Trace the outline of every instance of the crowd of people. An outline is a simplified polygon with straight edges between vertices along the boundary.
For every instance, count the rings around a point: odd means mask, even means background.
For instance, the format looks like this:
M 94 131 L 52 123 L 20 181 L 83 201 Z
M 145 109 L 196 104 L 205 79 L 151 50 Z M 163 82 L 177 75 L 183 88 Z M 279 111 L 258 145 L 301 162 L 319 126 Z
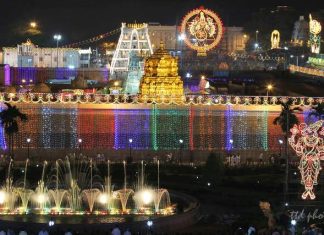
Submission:
M 132 235 L 131 231 L 127 228 L 123 230 L 118 225 L 114 225 L 116 226 L 108 232 L 103 232 L 96 230 L 89 231 L 85 230 L 81 231 L 73 231 L 70 229 L 63 230 L 50 228 L 43 228 L 39 231 L 37 231 L 30 229 L 21 228 L 17 230 L 11 229 L 12 228 L 6 229 L 4 229 L 0 228 L 0 235 Z

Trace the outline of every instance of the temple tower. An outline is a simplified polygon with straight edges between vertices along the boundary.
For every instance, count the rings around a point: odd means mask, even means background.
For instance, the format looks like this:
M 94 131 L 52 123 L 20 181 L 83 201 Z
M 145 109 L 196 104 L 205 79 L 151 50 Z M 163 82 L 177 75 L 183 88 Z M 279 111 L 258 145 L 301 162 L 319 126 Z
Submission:
M 144 58 L 150 56 L 153 52 L 148 32 L 148 25 L 144 23 L 145 24 L 130 24 L 122 23 L 120 38 L 119 39 L 116 50 L 114 53 L 110 69 L 110 75 L 113 79 L 115 78 L 122 79 L 126 79 L 128 74 L 130 62 L 130 57 L 135 55 L 140 56 Z
M 160 48 L 150 57 L 145 60 L 144 75 L 141 80 L 140 85 L 140 91 L 141 97 L 154 98 L 158 98 L 162 97 L 167 98 L 179 98 L 184 95 L 183 82 L 180 77 L 178 73 L 178 58 L 170 55 L 165 49 L 163 43 L 161 43 Z

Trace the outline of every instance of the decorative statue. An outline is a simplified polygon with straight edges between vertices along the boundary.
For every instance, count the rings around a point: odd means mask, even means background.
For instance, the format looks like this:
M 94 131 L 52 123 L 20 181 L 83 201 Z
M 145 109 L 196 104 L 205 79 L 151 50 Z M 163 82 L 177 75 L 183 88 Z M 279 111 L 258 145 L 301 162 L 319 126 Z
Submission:
M 308 126 L 304 122 L 298 126 L 296 125 L 290 130 L 292 134 L 288 141 L 291 146 L 295 151 L 297 155 L 300 159 L 299 169 L 301 174 L 301 183 L 305 186 L 305 190 L 301 197 L 306 200 L 309 197 L 312 201 L 316 197 L 313 191 L 314 185 L 318 185 L 318 176 L 321 169 L 321 160 L 324 160 L 324 145 L 323 141 L 324 133 L 324 128 L 323 126 L 324 120 L 320 120 Z

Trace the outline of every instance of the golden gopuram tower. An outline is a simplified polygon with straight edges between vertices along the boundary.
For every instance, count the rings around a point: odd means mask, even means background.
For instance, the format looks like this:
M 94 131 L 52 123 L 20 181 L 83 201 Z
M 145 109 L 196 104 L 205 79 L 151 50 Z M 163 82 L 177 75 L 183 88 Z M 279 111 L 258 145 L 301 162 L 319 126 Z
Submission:
M 149 99 L 155 98 L 158 99 L 162 97 L 169 98 L 179 98 L 184 95 L 183 82 L 180 77 L 178 73 L 178 58 L 171 56 L 168 52 L 164 47 L 164 43 L 161 42 L 160 47 L 153 55 L 145 60 L 144 73 L 140 83 L 140 92 L 141 98 L 146 97 Z

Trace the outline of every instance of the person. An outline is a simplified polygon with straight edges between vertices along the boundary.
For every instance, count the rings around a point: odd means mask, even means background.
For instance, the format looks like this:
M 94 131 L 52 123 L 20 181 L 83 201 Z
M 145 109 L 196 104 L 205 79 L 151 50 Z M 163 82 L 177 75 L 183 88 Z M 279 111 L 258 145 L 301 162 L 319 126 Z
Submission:
M 2 229 L 0 229 L 0 235 L 6 235 L 6 232 Z
M 43 227 L 41 231 L 39 231 L 38 235 L 49 235 L 48 231 L 44 228 Z
M 65 233 L 64 235 L 72 235 L 72 234 L 71 230 L 68 229 Z
M 119 225 L 115 225 L 115 226 L 111 233 L 113 235 L 121 235 L 121 232 L 118 226 Z
M 19 235 L 27 235 L 27 233 L 25 229 L 23 228 L 22 228 L 19 233 Z
M 123 235 L 131 235 L 131 233 L 128 227 L 125 232 L 124 231 Z
M 253 228 L 252 224 L 248 229 L 248 235 L 252 235 L 256 233 L 256 230 L 254 226 Z
M 259 158 L 259 163 L 262 164 L 263 160 L 263 153 L 260 153 Z
M 11 229 L 9 228 L 7 231 L 7 235 L 14 235 L 16 233 Z
M 272 234 L 273 235 L 280 235 L 279 231 L 277 230 L 279 229 L 275 229 Z

